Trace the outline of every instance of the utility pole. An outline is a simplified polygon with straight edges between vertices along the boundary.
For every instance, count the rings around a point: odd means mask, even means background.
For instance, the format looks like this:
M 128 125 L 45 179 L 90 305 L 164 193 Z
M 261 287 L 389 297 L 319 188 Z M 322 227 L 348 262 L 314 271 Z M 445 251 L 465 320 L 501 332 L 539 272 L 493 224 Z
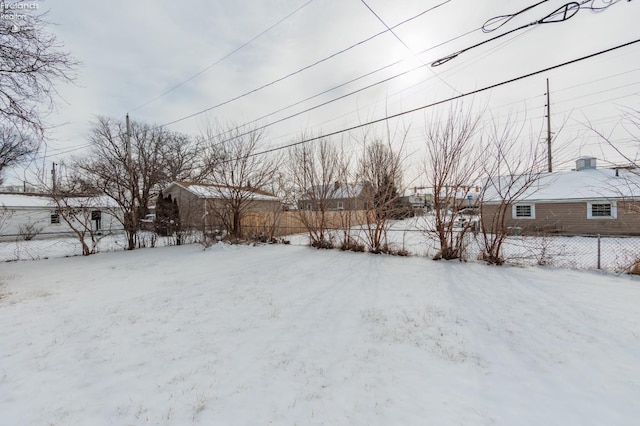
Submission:
M 51 177 L 52 175 L 52 193 L 55 194 L 56 192 L 56 164 L 54 161 L 52 164 Z
M 128 249 L 130 250 L 134 249 L 135 242 L 135 238 L 132 234 L 136 232 L 137 224 L 137 215 L 135 203 L 136 199 L 136 195 L 135 193 L 136 187 L 134 179 L 131 140 L 131 131 L 129 115 L 127 112 L 126 117 L 126 138 L 127 160 L 127 166 L 129 174 L 131 197 L 131 204 L 130 221 L 131 219 L 129 234 L 129 245 Z
M 132 181 L 132 177 L 131 168 L 132 163 L 131 140 L 131 135 L 130 122 L 129 115 L 127 112 L 126 117 L 126 139 L 127 159 L 128 165 L 130 178 Z
M 547 111 L 546 115 L 547 119 L 547 146 L 548 172 L 551 173 L 552 171 L 552 156 L 551 145 L 552 141 L 551 132 L 551 123 L 550 118 L 551 114 L 550 107 L 550 95 L 549 84 L 549 80 L 547 77 L 546 82 L 546 91 L 547 105 L 546 103 Z

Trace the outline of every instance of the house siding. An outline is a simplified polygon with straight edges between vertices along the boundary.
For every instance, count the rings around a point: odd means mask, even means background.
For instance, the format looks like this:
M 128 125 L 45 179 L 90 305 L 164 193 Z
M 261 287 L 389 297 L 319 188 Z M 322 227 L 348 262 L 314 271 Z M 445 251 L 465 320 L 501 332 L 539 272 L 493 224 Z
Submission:
M 2 224 L 0 231 L 0 239 L 5 240 L 12 240 L 21 237 L 21 227 L 29 224 L 34 226 L 39 230 L 35 238 L 39 239 L 73 235 L 73 231 L 61 216 L 58 223 L 51 224 L 51 215 L 56 213 L 57 209 L 53 207 L 49 208 L 37 207 L 30 208 L 16 207 L 6 207 L 0 212 Z M 100 230 L 106 232 L 117 232 L 122 231 L 122 225 L 110 210 L 96 207 L 89 210 L 101 211 L 101 226 Z M 92 220 L 91 226 L 95 231 L 95 224 Z
M 640 202 L 624 201 L 617 201 L 617 218 L 603 218 L 591 219 L 587 218 L 588 206 L 588 201 L 570 202 L 543 202 L 527 201 L 520 204 L 535 204 L 535 219 L 513 219 L 511 206 L 508 207 L 505 219 L 505 227 L 510 228 L 520 228 L 523 234 L 538 234 L 542 233 L 566 235 L 640 235 Z M 491 232 L 492 221 L 498 209 L 498 205 L 485 204 L 482 208 L 482 221 L 484 228 Z M 609 202 L 600 200 L 592 200 L 596 202 Z
M 326 205 L 326 210 L 364 210 L 366 202 L 364 197 L 355 197 L 353 198 L 335 198 L 324 200 L 324 202 Z M 298 208 L 302 210 L 308 210 L 307 205 L 312 203 L 312 209 L 310 210 L 316 211 L 321 210 L 317 204 L 321 200 L 315 200 L 301 199 L 298 203 Z M 342 203 L 342 209 L 338 209 L 339 203 Z

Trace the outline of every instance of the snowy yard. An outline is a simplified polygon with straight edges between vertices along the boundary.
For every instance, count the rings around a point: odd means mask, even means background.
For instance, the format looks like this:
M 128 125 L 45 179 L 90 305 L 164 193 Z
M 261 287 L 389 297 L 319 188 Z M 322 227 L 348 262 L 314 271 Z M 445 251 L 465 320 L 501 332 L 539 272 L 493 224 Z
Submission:
M 363 425 L 542 425 L 638 425 L 640 408 L 640 280 L 633 277 L 547 268 L 491 267 L 477 263 L 435 262 L 419 257 L 406 258 L 319 250 L 297 246 L 229 246 L 220 244 L 205 250 L 196 245 L 99 254 L 92 256 L 0 264 L 0 276 L 0 423 L 4 425 L 184 424 L 223 425 L 292 424 Z
M 628 271 L 630 267 L 640 260 L 640 237 L 602 237 L 598 251 L 598 239 L 594 237 L 570 236 L 509 236 L 503 247 L 503 254 L 507 263 L 521 265 L 546 265 L 574 269 L 600 269 L 611 272 L 619 273 Z M 0 262 L 20 260 L 37 260 L 81 255 L 82 249 L 77 237 L 59 237 L 57 238 L 40 238 L 29 241 L 20 240 L 8 241 L 0 241 Z M 434 227 L 432 216 L 423 216 L 397 221 L 393 221 L 388 233 L 388 242 L 393 249 L 406 249 L 411 255 L 433 257 L 439 250 L 439 244 L 435 233 L 424 231 Z M 100 253 L 125 250 L 127 246 L 126 236 L 121 233 L 101 237 L 95 250 Z M 175 237 L 162 237 L 150 232 L 141 231 L 139 235 L 139 244 L 143 247 L 160 247 L 176 244 Z M 472 261 L 479 259 L 482 248 L 481 234 L 475 235 L 470 232 L 465 236 L 466 246 L 465 259 Z M 285 236 L 293 245 L 309 245 L 308 233 Z M 355 227 L 351 231 L 351 236 L 362 244 L 367 240 L 363 228 Z M 192 244 L 201 239 L 198 232 L 183 236 L 183 244 Z M 340 242 L 343 237 L 343 231 L 334 231 L 335 242 Z

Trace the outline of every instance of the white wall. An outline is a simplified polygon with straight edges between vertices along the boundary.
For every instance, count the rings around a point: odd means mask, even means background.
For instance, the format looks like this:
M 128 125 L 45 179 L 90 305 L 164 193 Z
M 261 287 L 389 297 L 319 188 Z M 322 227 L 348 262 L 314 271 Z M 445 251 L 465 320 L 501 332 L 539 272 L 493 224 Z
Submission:
M 22 208 L 0 208 L 0 239 L 5 240 L 13 240 L 20 237 L 20 227 L 29 224 L 33 224 L 41 232 L 35 237 L 39 239 L 50 237 L 55 237 L 63 235 L 74 236 L 73 231 L 61 216 L 57 224 L 51 224 L 51 215 L 56 212 L 56 208 L 44 208 L 40 207 Z M 106 233 L 109 232 L 121 232 L 123 228 L 121 224 L 112 213 L 104 209 L 94 208 L 88 210 L 84 220 L 92 223 L 92 229 L 95 229 L 95 225 L 90 218 L 90 210 L 99 210 L 101 213 L 101 230 Z

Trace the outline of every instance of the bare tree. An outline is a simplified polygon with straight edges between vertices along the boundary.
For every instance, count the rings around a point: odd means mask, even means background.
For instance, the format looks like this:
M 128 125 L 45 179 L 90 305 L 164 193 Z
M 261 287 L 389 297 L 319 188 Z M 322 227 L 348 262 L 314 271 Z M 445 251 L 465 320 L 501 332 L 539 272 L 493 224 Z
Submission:
M 57 215 L 69 228 L 78 240 L 82 249 L 82 256 L 88 256 L 95 253 L 100 240 L 112 233 L 113 221 L 118 222 L 119 209 L 110 207 L 113 203 L 109 198 L 101 194 L 83 181 L 82 177 L 77 174 L 75 170 L 67 168 L 65 164 L 61 163 L 55 172 L 52 182 L 39 181 L 42 192 L 49 195 L 55 206 Z
M 127 235 L 128 249 L 135 249 L 140 219 L 147 213 L 150 201 L 158 191 L 161 184 L 167 180 L 163 161 L 166 142 L 169 138 L 166 131 L 135 121 L 131 123 L 131 153 L 128 152 L 126 126 L 124 122 L 105 117 L 99 117 L 95 123 L 89 138 L 92 145 L 92 152 L 88 158 L 78 160 L 75 165 L 89 185 L 113 199 L 123 213 L 122 224 Z
M 81 246 L 83 256 L 87 256 L 95 253 L 100 240 L 111 233 L 111 220 L 118 211 L 106 208 L 111 202 L 104 196 L 100 196 L 95 192 L 81 192 L 88 188 L 74 171 L 69 169 L 62 163 L 56 170 L 55 178 L 50 182 L 40 181 L 40 186 L 43 192 L 49 195 L 55 207 L 55 211 L 60 219 L 66 224 L 78 240 Z M 110 216 L 108 220 L 106 216 Z
M 162 155 L 163 173 L 164 184 L 162 185 L 177 181 L 186 181 L 197 182 L 202 180 L 203 164 L 203 159 L 201 153 L 201 146 L 202 142 L 194 139 L 188 135 L 176 132 L 169 132 L 165 135 L 163 148 L 161 151 Z
M 87 256 L 95 253 L 99 241 L 103 238 L 111 233 L 110 228 L 103 228 L 102 224 L 104 220 L 102 209 L 105 207 L 104 203 L 99 203 L 99 198 L 84 195 L 80 196 L 66 193 L 57 192 L 52 194 L 52 198 L 57 206 L 56 210 L 60 217 L 72 231 L 80 243 L 82 248 L 82 255 Z
M 44 117 L 53 110 L 57 96 L 54 83 L 58 81 L 70 82 L 74 79 L 73 71 L 79 63 L 70 54 L 62 50 L 62 45 L 55 36 L 45 31 L 48 24 L 45 19 L 45 14 L 38 12 L 40 4 L 34 1 L 29 2 L 0 0 L 0 10 L 4 16 L 0 20 L 0 118 L 2 122 L 0 126 L 0 173 L 6 168 L 14 165 L 36 152 L 45 133 L 46 128 Z M 20 5 L 30 5 L 26 8 L 16 8 Z
M 38 145 L 33 138 L 19 131 L 12 127 L 8 127 L 5 125 L 0 125 L 0 183 L 2 183 L 2 173 L 5 169 L 15 165 L 24 160 L 37 151 Z
M 300 193 L 300 203 L 298 210 L 299 218 L 309 234 L 311 245 L 318 248 L 332 248 L 335 244 L 331 230 L 332 224 L 329 218 L 329 211 L 332 207 L 331 203 L 335 196 L 336 191 L 340 190 L 341 181 L 339 155 L 337 150 L 330 140 L 322 139 L 313 143 L 294 146 L 289 152 L 289 163 L 291 176 Z
M 266 191 L 271 185 L 278 167 L 277 157 L 267 155 L 260 155 L 258 151 L 263 138 L 263 132 L 259 130 L 242 130 L 237 126 L 231 125 L 225 126 L 230 130 L 226 132 L 219 132 L 222 126 L 209 123 L 203 135 L 210 143 L 208 167 L 211 171 L 207 179 L 215 184 L 217 198 L 221 201 L 213 210 L 212 214 L 216 215 L 225 225 L 229 234 L 233 238 L 243 238 L 242 220 L 246 213 L 255 207 L 255 201 L 269 195 Z
M 5 18 L 0 20 L 0 38 L 2 46 L 0 50 L 0 116 L 6 126 L 22 131 L 31 131 L 37 136 L 43 136 L 46 127 L 42 117 L 53 110 L 57 96 L 54 85 L 55 81 L 70 82 L 75 78 L 72 74 L 78 63 L 70 54 L 62 50 L 62 43 L 53 35 L 47 32 L 46 28 L 49 24 L 45 19 L 45 13 L 38 12 L 40 4 L 33 1 L 9 1 L 0 0 L 0 7 Z M 16 8 L 21 4 L 31 7 Z
M 480 213 L 482 220 L 482 257 L 487 263 L 500 265 L 504 263 L 503 245 L 510 232 L 507 225 L 507 218 L 511 216 L 512 208 L 523 195 L 531 190 L 532 186 L 538 183 L 546 165 L 546 153 L 537 142 L 539 138 L 531 135 L 526 142 L 522 135 L 524 126 L 517 127 L 508 121 L 503 127 L 494 122 L 486 144 L 484 148 L 485 154 L 482 170 L 485 180 L 482 188 Z
M 408 130 L 407 128 L 401 132 L 398 143 L 388 127 L 387 141 L 383 142 L 379 140 L 368 141 L 365 136 L 364 150 L 359 162 L 358 172 L 359 178 L 369 187 L 365 193 L 366 204 L 365 239 L 369 250 L 373 253 L 388 253 L 392 252 L 388 242 L 388 232 L 391 225 L 391 220 L 395 218 L 399 205 L 400 189 L 402 185 L 402 151 Z M 393 144 L 398 144 L 399 149 L 394 150 Z
M 626 163 L 627 168 L 631 170 L 639 169 L 640 162 L 639 158 L 640 152 L 640 110 L 632 109 L 628 109 L 622 112 L 622 116 L 620 120 L 608 134 L 596 128 L 592 123 L 588 122 L 586 124 L 587 129 L 598 137 L 602 141 L 614 150 Z M 630 140 L 636 142 L 636 152 L 633 156 L 623 151 L 622 147 L 614 140 L 613 133 L 620 128 L 629 136 Z
M 481 141 L 478 130 L 480 117 L 468 112 L 463 112 L 459 106 L 454 105 L 446 117 L 434 115 L 426 128 L 426 158 L 424 164 L 424 170 L 433 194 L 433 224 L 428 224 L 427 231 L 435 235 L 441 247 L 434 259 L 455 259 L 462 258 L 465 245 L 465 235 L 469 229 L 468 223 L 459 228 L 458 216 L 472 190 L 479 182 L 483 159 Z

